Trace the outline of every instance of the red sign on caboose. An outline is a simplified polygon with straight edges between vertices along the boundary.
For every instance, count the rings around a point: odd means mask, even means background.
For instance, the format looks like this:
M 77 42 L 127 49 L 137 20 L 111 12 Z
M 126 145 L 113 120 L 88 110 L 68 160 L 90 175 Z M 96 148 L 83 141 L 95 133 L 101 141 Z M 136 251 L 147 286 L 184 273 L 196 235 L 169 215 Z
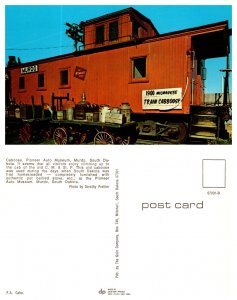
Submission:
M 74 74 L 74 78 L 75 77 L 79 79 L 84 80 L 86 75 L 86 69 L 82 68 L 78 66 L 76 66 Z

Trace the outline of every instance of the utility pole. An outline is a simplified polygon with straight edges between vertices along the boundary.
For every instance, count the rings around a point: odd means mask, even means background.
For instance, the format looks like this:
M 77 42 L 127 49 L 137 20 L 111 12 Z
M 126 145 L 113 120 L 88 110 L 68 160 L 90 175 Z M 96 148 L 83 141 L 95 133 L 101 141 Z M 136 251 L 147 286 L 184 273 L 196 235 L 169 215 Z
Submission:
M 82 22 L 79 24 L 71 23 L 73 24 L 71 24 L 67 22 L 66 25 L 67 26 L 70 28 L 66 29 L 66 35 L 73 39 L 74 41 L 74 50 L 76 51 L 80 50 L 78 48 L 78 43 L 84 43 L 84 22 Z
M 226 106 L 227 104 L 227 100 L 229 92 L 229 73 L 232 72 L 232 69 L 229 68 L 229 55 L 227 52 L 227 56 L 226 69 L 222 69 L 219 71 L 224 72 L 225 72 L 224 83 L 224 91 L 223 106 Z

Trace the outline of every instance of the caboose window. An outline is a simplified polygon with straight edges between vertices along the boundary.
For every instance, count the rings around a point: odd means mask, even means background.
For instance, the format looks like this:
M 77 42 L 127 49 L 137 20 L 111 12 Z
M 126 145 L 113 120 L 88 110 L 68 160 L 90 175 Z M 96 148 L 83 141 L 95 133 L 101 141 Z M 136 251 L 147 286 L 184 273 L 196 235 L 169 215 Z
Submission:
M 40 73 L 42 74 L 38 74 L 38 86 L 39 88 L 43 88 L 45 86 L 44 73 Z
M 100 25 L 102 26 L 97 26 L 96 29 L 96 43 L 99 44 L 104 42 L 104 25 Z
M 116 21 L 109 24 L 109 40 L 112 41 L 118 39 L 118 21 Z
M 19 89 L 25 89 L 25 77 L 19 77 Z
M 60 85 L 68 85 L 68 70 L 61 70 L 60 73 Z
M 141 57 L 143 58 L 137 58 L 133 59 L 133 77 L 134 79 L 145 78 L 146 76 L 146 57 Z
M 139 31 L 141 26 L 140 25 L 137 21 L 133 20 L 132 26 L 133 25 L 132 27 L 133 37 L 138 38 L 139 36 Z

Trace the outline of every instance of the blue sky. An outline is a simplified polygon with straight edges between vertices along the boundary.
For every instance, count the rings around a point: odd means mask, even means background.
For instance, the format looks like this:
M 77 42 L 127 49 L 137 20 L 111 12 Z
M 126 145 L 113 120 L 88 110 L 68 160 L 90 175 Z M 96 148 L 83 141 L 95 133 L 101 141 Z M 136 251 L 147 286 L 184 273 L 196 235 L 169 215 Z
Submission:
M 6 27 L 5 42 L 6 50 L 6 57 L 5 62 L 8 62 L 8 56 L 13 55 L 20 58 L 22 62 L 28 62 L 39 59 L 55 56 L 73 51 L 73 42 L 65 33 L 66 28 L 65 23 L 79 23 L 83 21 L 129 7 L 130 6 L 106 5 L 91 5 L 87 6 L 63 5 L 29 5 L 22 5 L 18 6 L 10 5 L 6 5 Z M 161 5 L 138 5 L 140 6 L 132 6 L 150 19 L 161 34 L 222 21 L 228 20 L 230 29 L 232 26 L 232 9 L 230 5 L 168 5 L 169 6 Z M 223 74 L 219 70 L 226 67 L 226 62 L 225 58 L 206 60 L 207 71 L 206 92 L 221 92 L 222 88 L 222 78 Z

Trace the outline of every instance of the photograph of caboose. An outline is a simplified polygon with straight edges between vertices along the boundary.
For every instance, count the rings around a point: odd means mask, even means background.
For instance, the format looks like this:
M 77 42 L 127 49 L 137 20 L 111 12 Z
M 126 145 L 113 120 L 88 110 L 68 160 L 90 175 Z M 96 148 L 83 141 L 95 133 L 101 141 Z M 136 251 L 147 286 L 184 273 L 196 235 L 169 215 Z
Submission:
M 73 52 L 25 62 L 13 55 L 9 55 L 5 72 L 6 94 L 6 144 L 36 144 L 40 143 L 53 144 L 122 144 L 155 144 L 159 143 L 172 144 L 230 144 L 232 123 L 229 83 L 231 74 L 230 59 L 230 39 L 232 32 L 228 20 L 221 20 L 217 22 L 161 34 L 151 20 L 139 11 L 139 7 L 128 7 L 117 10 L 114 5 L 114 11 L 94 18 L 81 20 L 77 23 L 67 22 L 64 26 L 64 33 L 73 43 Z M 223 93 L 214 93 L 211 97 L 205 93 L 206 67 L 205 60 L 225 57 L 225 65 L 220 71 L 223 78 Z M 11 7 L 6 6 L 6 15 Z M 6 25 L 6 38 L 8 33 Z

